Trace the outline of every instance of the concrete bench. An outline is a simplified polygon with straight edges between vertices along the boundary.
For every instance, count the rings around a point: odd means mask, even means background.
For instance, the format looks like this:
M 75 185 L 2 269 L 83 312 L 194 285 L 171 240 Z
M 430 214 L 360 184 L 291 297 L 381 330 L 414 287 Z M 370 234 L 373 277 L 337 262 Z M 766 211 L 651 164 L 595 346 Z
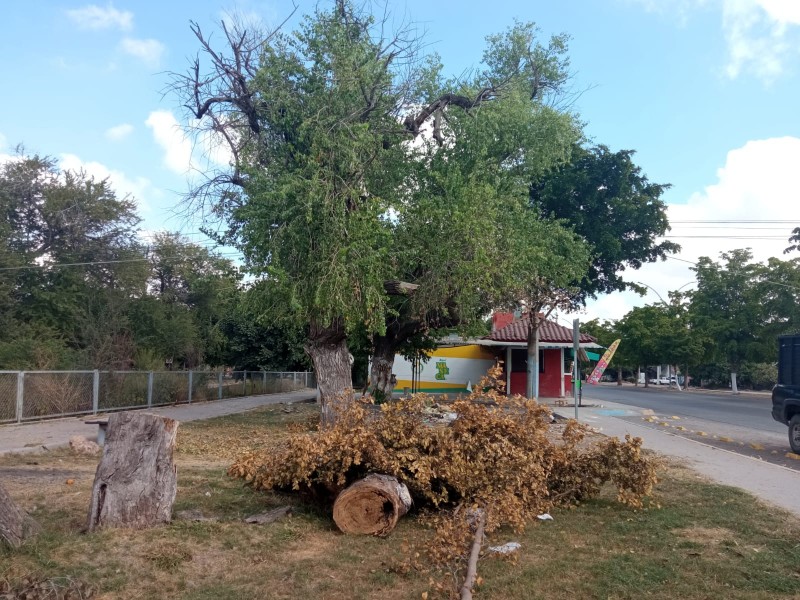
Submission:
M 108 422 L 108 418 L 107 417 L 103 418 L 100 418 L 85 420 L 84 423 L 89 424 L 98 424 L 97 445 L 103 446 L 104 444 Z

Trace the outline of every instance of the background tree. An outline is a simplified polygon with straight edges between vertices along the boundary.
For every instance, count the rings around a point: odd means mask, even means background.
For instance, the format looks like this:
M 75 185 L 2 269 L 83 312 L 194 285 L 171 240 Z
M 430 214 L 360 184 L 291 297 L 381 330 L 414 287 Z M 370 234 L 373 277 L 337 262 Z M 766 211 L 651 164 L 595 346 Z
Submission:
M 593 257 L 587 277 L 576 283 L 581 289 L 581 300 L 603 293 L 631 289 L 645 291 L 634 283 L 623 279 L 622 274 L 627 268 L 638 269 L 644 263 L 653 262 L 679 250 L 679 245 L 666 240 L 658 241 L 669 229 L 665 202 L 660 198 L 670 185 L 651 183 L 632 159 L 634 152 L 630 150 L 613 152 L 603 145 L 588 147 L 575 144 L 569 162 L 533 180 L 530 187 L 531 205 L 543 215 L 564 220 L 589 243 Z
M 800 250 L 800 227 L 797 227 L 792 230 L 792 233 L 788 240 L 791 244 L 784 251 L 784 253 L 789 253 L 793 251 Z
M 147 282 L 148 293 L 132 302 L 130 309 L 132 331 L 138 346 L 160 357 L 168 364 L 183 368 L 194 368 L 205 363 L 217 365 L 223 364 L 224 347 L 227 342 L 218 325 L 233 310 L 238 300 L 240 273 L 231 261 L 204 247 L 191 243 L 177 233 L 159 232 L 153 236 L 149 254 L 149 276 Z
M 659 344 L 662 337 L 668 334 L 668 330 L 671 326 L 662 307 L 647 305 L 642 307 L 635 307 L 617 322 L 616 326 L 622 337 L 621 348 L 624 344 L 626 354 L 636 365 L 645 367 L 660 363 L 663 357 L 661 348 Z M 645 387 L 649 387 L 649 379 L 646 373 L 645 378 Z
M 739 249 L 726 253 L 721 253 L 722 264 L 716 263 L 707 257 L 701 257 L 693 269 L 697 278 L 697 289 L 691 292 L 691 325 L 703 335 L 713 341 L 717 356 L 726 362 L 730 371 L 730 382 L 733 393 L 738 393 L 737 374 L 743 363 L 774 352 L 774 343 L 769 345 L 763 337 L 764 315 L 758 282 L 761 267 L 752 261 L 752 254 L 749 249 Z
M 6 368 L 55 368 L 87 363 L 99 367 L 106 366 L 93 351 L 94 345 L 122 347 L 123 343 L 119 325 L 111 318 L 98 318 L 103 315 L 117 315 L 124 298 L 143 293 L 145 273 L 143 246 L 137 236 L 138 219 L 133 198 L 117 198 L 107 181 L 97 181 L 81 172 L 59 171 L 54 159 L 21 153 L 0 167 L 0 257 L 5 270 L 0 271 L 0 296 L 4 325 L 0 339 L 0 360 Z M 119 356 L 109 356 L 112 364 L 118 364 Z

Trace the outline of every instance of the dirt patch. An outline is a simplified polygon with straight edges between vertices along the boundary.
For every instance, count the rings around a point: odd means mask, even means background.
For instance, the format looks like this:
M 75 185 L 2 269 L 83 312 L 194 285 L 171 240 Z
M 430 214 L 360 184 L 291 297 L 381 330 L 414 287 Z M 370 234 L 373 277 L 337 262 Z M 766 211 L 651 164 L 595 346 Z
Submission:
M 725 541 L 730 540 L 734 537 L 733 532 L 727 529 L 719 527 L 712 527 L 695 526 L 687 528 L 680 529 L 673 531 L 677 536 L 691 542 L 707 547 L 715 547 Z

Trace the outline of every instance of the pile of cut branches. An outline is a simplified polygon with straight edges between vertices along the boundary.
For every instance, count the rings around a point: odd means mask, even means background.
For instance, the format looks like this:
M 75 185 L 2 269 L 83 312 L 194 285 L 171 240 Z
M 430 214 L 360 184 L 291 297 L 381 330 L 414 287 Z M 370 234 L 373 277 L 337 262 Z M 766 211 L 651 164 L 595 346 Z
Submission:
M 332 426 L 291 434 L 283 446 L 266 453 L 250 453 L 239 458 L 229 469 L 229 475 L 243 478 L 255 488 L 312 492 L 316 497 L 331 500 L 346 487 L 372 473 L 388 474 L 407 486 L 417 507 L 428 508 L 436 534 L 426 551 L 432 563 L 442 566 L 464 564 L 479 519 L 487 535 L 506 525 L 519 532 L 537 516 L 557 506 L 573 505 L 596 495 L 608 481 L 616 487 L 618 501 L 639 509 L 657 481 L 654 461 L 642 454 L 640 438 L 606 438 L 591 444 L 582 444 L 588 429 L 573 420 L 567 424 L 559 441 L 549 435 L 552 418 L 548 408 L 520 396 L 507 397 L 501 393 L 500 370 L 492 370 L 474 393 L 450 405 L 456 417 L 449 425 L 431 426 L 426 420 L 427 396 L 417 395 L 376 407 L 367 401 L 343 403 Z

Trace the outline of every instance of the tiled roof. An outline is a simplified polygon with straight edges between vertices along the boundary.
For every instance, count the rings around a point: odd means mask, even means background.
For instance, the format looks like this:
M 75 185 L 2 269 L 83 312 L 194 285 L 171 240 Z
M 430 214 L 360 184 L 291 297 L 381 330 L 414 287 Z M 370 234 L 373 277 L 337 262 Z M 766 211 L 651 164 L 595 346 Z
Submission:
M 529 317 L 523 317 L 490 334 L 484 338 L 496 341 L 515 342 L 526 342 L 529 323 Z M 572 329 L 558 324 L 551 321 L 545 321 L 540 324 L 539 337 L 541 343 L 572 343 Z M 591 343 L 596 342 L 596 339 L 590 335 L 585 333 L 580 333 L 580 343 Z

